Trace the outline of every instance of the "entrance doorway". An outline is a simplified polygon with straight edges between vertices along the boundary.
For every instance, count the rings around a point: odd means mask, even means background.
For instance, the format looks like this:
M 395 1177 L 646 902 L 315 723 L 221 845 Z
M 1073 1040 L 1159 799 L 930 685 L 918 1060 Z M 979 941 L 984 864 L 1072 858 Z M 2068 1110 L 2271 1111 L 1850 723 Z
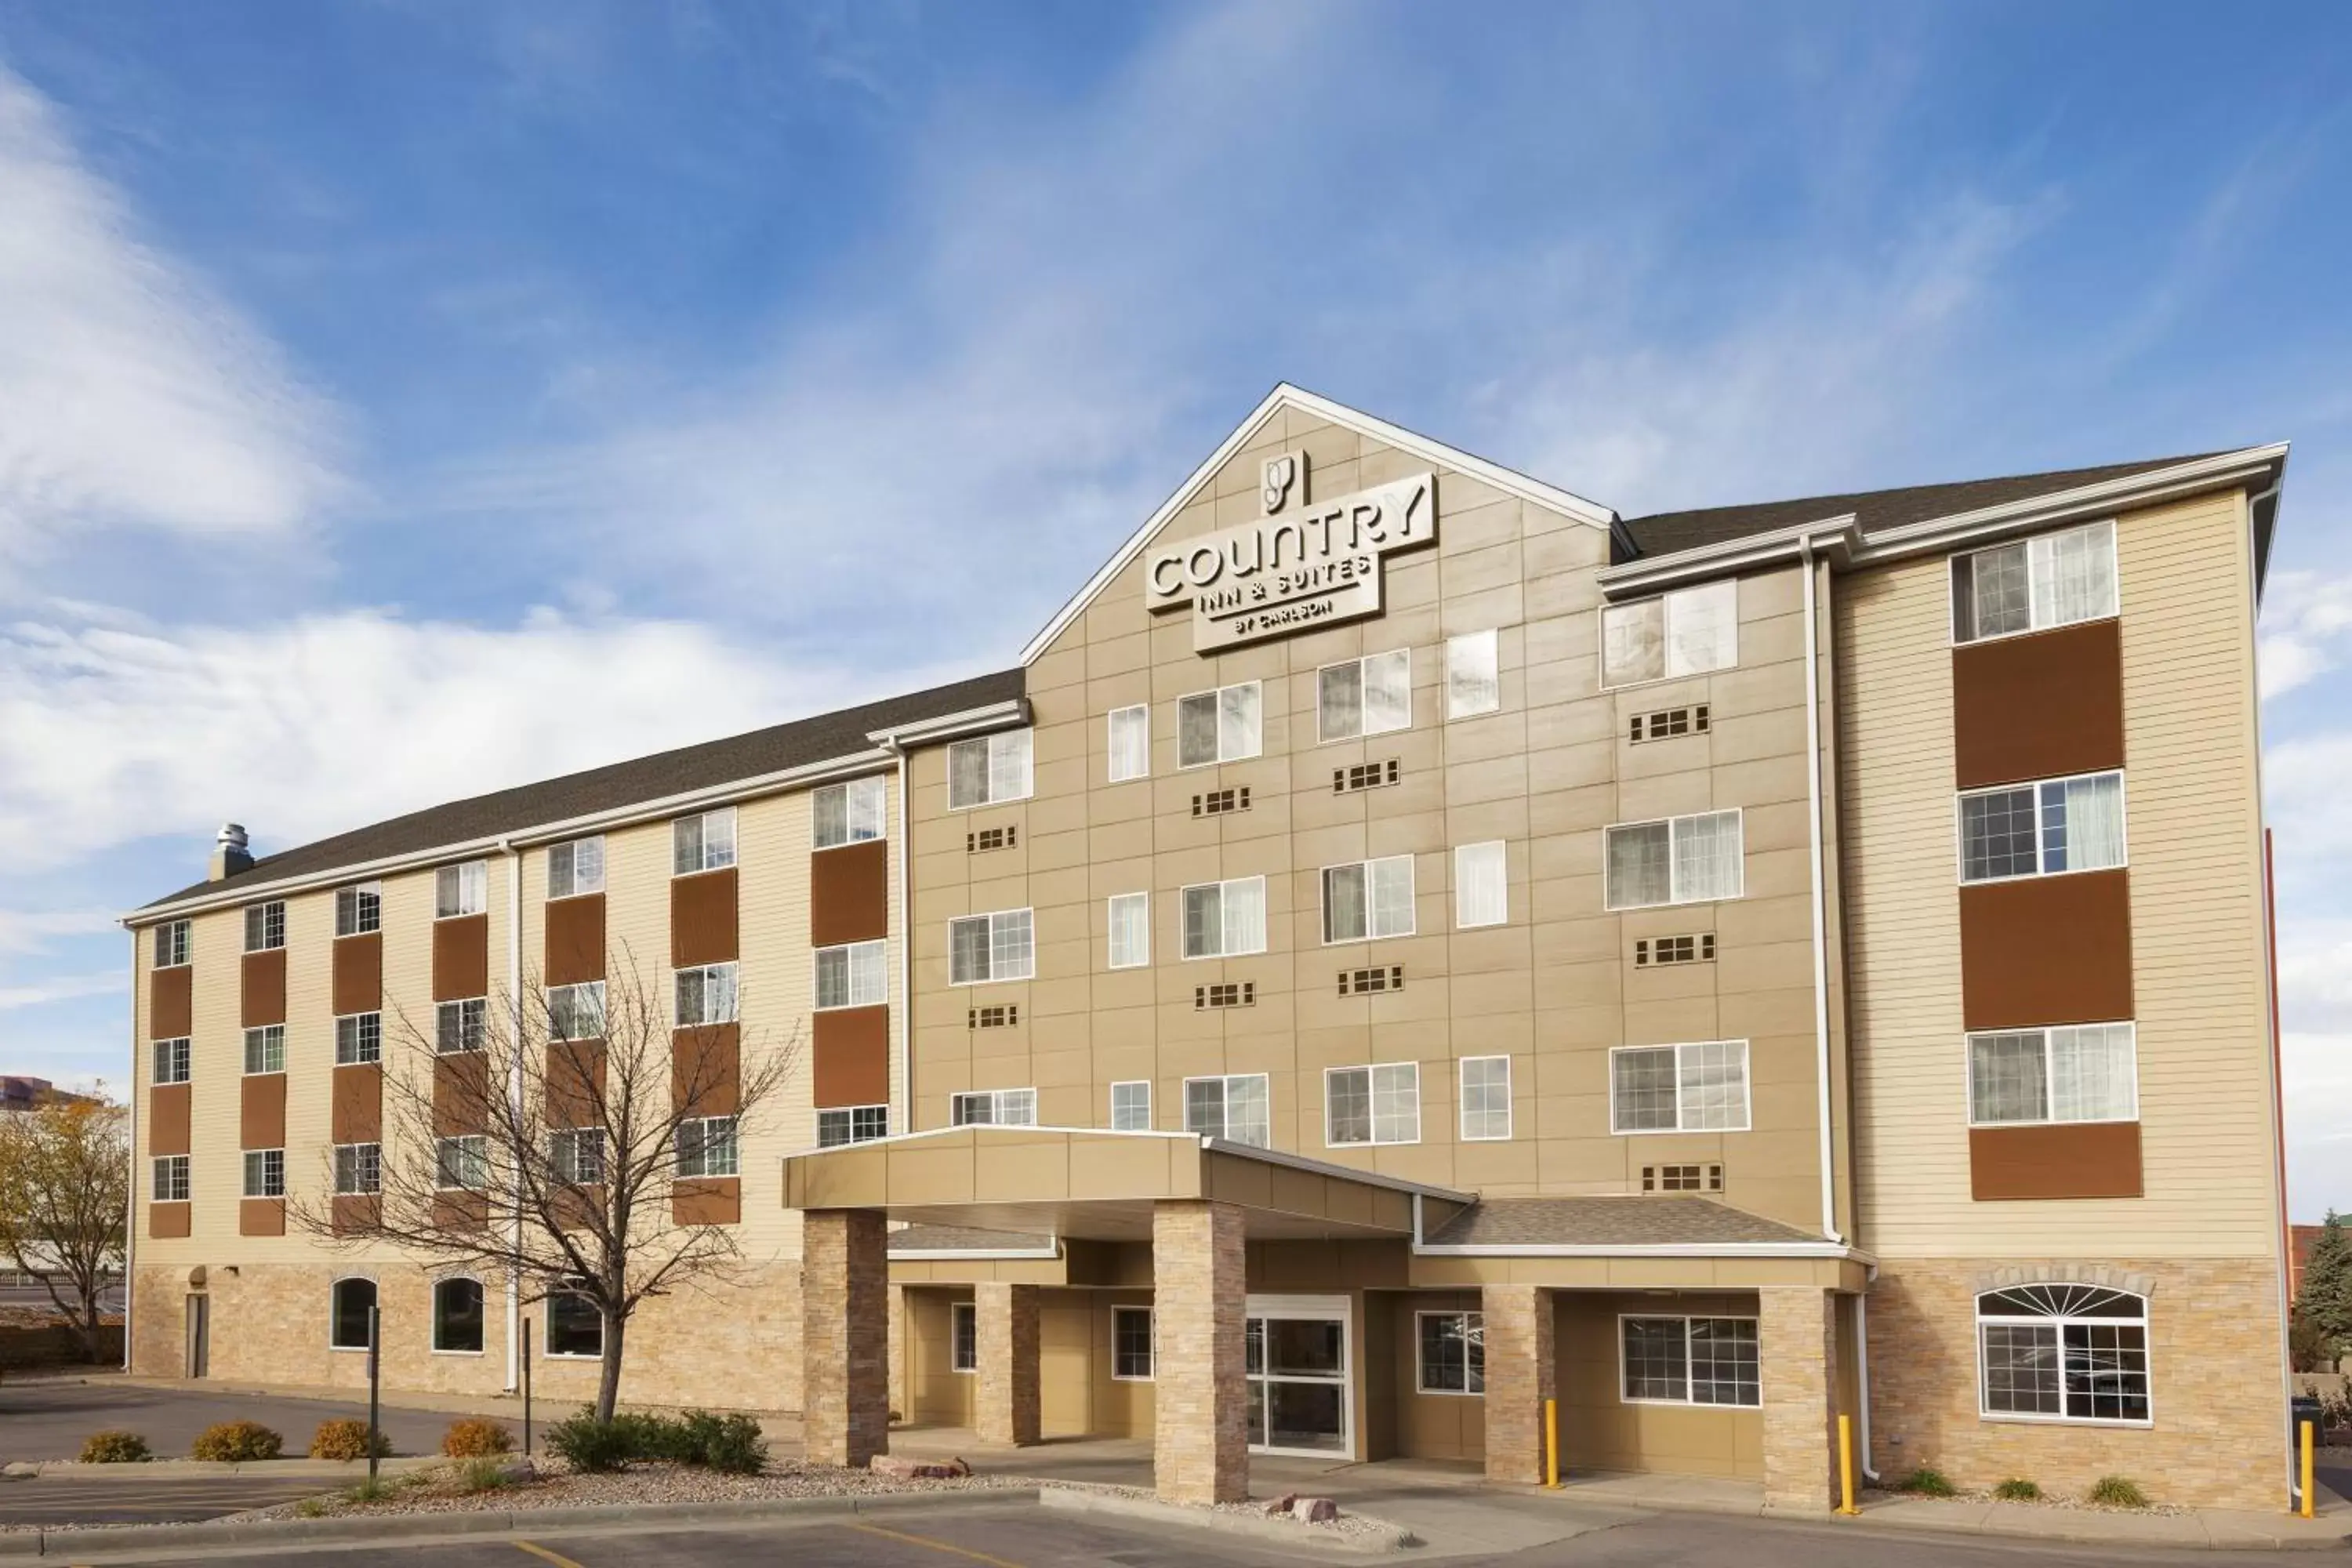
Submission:
M 194 1380 L 208 1377 L 208 1297 L 204 1294 L 190 1294 L 185 1299 L 185 1344 L 184 1352 L 185 1376 Z
M 1352 1454 L 1352 1394 L 1349 1361 L 1349 1304 L 1346 1297 L 1252 1297 L 1245 1307 L 1245 1372 L 1248 1382 L 1248 1441 L 1252 1452 L 1319 1457 Z

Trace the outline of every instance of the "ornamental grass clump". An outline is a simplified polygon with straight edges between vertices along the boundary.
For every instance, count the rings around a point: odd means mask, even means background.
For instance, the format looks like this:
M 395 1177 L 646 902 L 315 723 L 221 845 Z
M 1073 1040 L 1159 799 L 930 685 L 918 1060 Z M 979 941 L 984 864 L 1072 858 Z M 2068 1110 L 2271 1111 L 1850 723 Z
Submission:
M 1956 1495 L 1956 1489 L 1948 1479 L 1932 1467 L 1921 1466 L 1897 1483 L 1896 1490 L 1933 1498 L 1949 1498 Z
M 2000 1500 L 2020 1501 L 2033 1501 L 2042 1500 L 2042 1493 L 2037 1483 L 2026 1479 L 2011 1478 L 2001 1481 L 1994 1488 L 1994 1496 Z
M 2086 1496 L 2086 1500 L 2099 1506 L 2127 1509 L 2145 1509 L 2149 1505 L 2147 1497 L 2136 1482 L 2126 1477 L 2111 1475 L 2098 1480 Z

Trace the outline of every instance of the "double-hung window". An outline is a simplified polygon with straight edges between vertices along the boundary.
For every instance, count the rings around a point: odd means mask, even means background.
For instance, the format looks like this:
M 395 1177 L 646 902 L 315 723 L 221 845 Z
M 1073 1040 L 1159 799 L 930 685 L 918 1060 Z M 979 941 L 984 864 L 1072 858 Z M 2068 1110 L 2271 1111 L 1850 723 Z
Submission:
M 1327 1147 L 1363 1144 L 1417 1143 L 1420 1138 L 1419 1070 L 1417 1063 L 1391 1063 L 1326 1069 L 1325 1079 Z
M 333 1163 L 335 1192 L 338 1195 L 366 1195 L 378 1194 L 381 1189 L 381 1144 L 376 1142 L 337 1144 L 333 1148 Z
M 1414 934 L 1413 858 L 1406 855 L 1328 868 L 1322 872 L 1323 938 L 1326 945 Z
M 337 889 L 336 897 L 336 936 L 341 937 L 370 933 L 381 931 L 381 883 L 369 882 Z
M 1032 731 L 1024 728 L 955 742 L 948 748 L 949 809 L 963 809 L 1025 798 L 1032 795 Z
M 1456 847 L 1454 857 L 1455 910 L 1457 928 L 1465 929 L 1505 923 L 1508 918 L 1506 842 L 1498 840 Z
M 1190 1132 L 1257 1147 L 1270 1147 L 1270 1100 L 1268 1074 L 1254 1074 L 1188 1079 L 1185 1082 L 1185 1127 Z
M 950 982 L 959 985 L 1029 979 L 1035 973 L 1033 910 L 1024 909 L 953 919 L 950 921 Z
M 549 1034 L 552 1039 L 565 1041 L 603 1038 L 605 1031 L 605 983 L 600 980 L 549 988 L 546 993 Z
M 675 973 L 675 1022 L 681 1028 L 737 1022 L 737 963 L 730 962 L 682 969 Z
M 1460 1094 L 1460 1136 L 1463 1141 L 1507 1141 L 1513 1136 L 1510 1060 L 1508 1055 L 1461 1058 L 1458 1066 Z
M 1706 584 L 1633 603 L 1606 606 L 1602 612 L 1602 685 L 1615 687 L 1731 668 L 1738 664 L 1738 597 L 1736 579 Z
M 436 1054 L 456 1054 L 480 1050 L 485 1047 L 487 1036 L 487 997 L 439 1002 L 436 1007 Z
M 185 920 L 164 922 L 154 927 L 153 966 L 159 969 L 182 966 L 190 963 L 190 922 Z
M 605 887 L 605 845 L 601 835 L 551 846 L 547 852 L 548 881 L 547 898 L 551 900 L 603 892 Z
M 604 1181 L 605 1173 L 605 1150 L 604 1129 L 600 1126 L 556 1129 L 550 1133 L 550 1166 L 554 1181 L 572 1184 L 595 1184 Z
M 1256 877 L 1185 887 L 1181 891 L 1183 905 L 1183 957 L 1188 960 L 1257 953 L 1266 950 L 1265 878 Z
M 1977 1298 L 1983 1415 L 2039 1420 L 2147 1424 L 2150 1419 L 2147 1302 L 2141 1296 L 2085 1284 L 2043 1283 L 1986 1293 Z
M 2123 1022 L 1978 1033 L 1969 1035 L 1970 1123 L 1984 1126 L 2137 1121 L 2135 1025 Z
M 1612 1133 L 1747 1131 L 1750 1123 L 1747 1041 L 1732 1040 L 1613 1048 L 1610 1054 L 1612 1083 L 1611 1113 Z
M 814 1005 L 819 1010 L 881 1005 L 887 1000 L 887 942 L 880 939 L 814 950 Z
M 1500 709 L 1498 632 L 1490 629 L 1453 637 L 1446 644 L 1446 716 L 1449 721 L 1491 713 Z
M 283 1025 L 269 1025 L 248 1028 L 244 1031 L 244 1051 L 245 1071 L 247 1076 L 282 1073 L 285 1069 L 285 1030 Z
M 336 1062 L 339 1067 L 379 1062 L 382 1058 L 382 1023 L 380 1011 L 341 1016 L 336 1018 Z
M 687 1178 L 714 1178 L 739 1174 L 737 1120 L 733 1115 L 684 1120 L 678 1124 L 676 1134 L 677 1174 Z
M 822 1109 L 817 1113 L 818 1147 L 824 1148 L 883 1138 L 888 1136 L 888 1107 L 884 1105 Z
M 1744 887 L 1743 820 L 1740 811 L 1730 810 L 1680 816 L 1660 821 L 1613 826 L 1605 830 L 1605 904 L 1612 910 L 1739 898 Z
M 1154 1353 L 1153 1311 L 1150 1307 L 1115 1306 L 1111 1309 L 1114 1358 L 1111 1376 L 1118 1381 L 1149 1381 L 1153 1377 Z
M 1150 772 L 1150 710 L 1147 705 L 1135 705 L 1114 710 L 1108 716 L 1108 774 L 1109 782 L 1121 782 L 1147 777 Z
M 1254 681 L 1182 696 L 1178 702 L 1179 759 L 1181 767 L 1191 768 L 1257 757 L 1262 751 L 1261 686 Z
M 1009 1125 L 1030 1126 L 1036 1125 L 1036 1092 L 1034 1087 L 981 1091 L 958 1092 L 951 1097 L 951 1125 Z
M 152 1041 L 153 1082 L 160 1085 L 186 1083 L 191 1078 L 191 1041 L 189 1037 L 175 1037 Z
M 1112 896 L 1108 901 L 1108 965 L 1114 969 L 1145 966 L 1150 963 L 1150 897 L 1146 891 Z
M 179 1202 L 190 1199 L 190 1156 L 186 1154 L 155 1156 L 152 1163 L 152 1196 L 156 1202 Z
M 2124 775 L 2108 772 L 1971 792 L 1958 796 L 1961 881 L 1975 882 L 2114 868 L 2126 864 Z
M 436 876 L 436 919 L 446 919 L 483 914 L 487 909 L 487 861 L 477 860 L 437 868 Z
M 734 807 L 729 806 L 673 821 L 673 864 L 675 876 L 685 876 L 734 866 L 737 862 L 737 815 Z
M 1327 742 L 1408 729 L 1411 724 L 1411 668 L 1409 649 L 1397 649 L 1324 667 L 1318 671 L 1318 741 Z
M 286 906 L 282 900 L 247 907 L 244 911 L 245 920 L 244 952 L 254 952 L 283 949 L 286 944 Z
M 242 1196 L 248 1198 L 282 1198 L 285 1194 L 285 1161 L 283 1149 L 244 1151 L 243 1155 L 243 1179 Z
M 1621 1317 L 1622 1368 L 1621 1396 L 1624 1402 L 1751 1406 L 1761 1405 L 1758 1321 L 1750 1318 L 1660 1316 Z
M 821 849 L 883 838 L 887 834 L 885 817 L 886 783 L 880 776 L 852 780 L 817 789 L 812 793 L 812 839 L 814 847 Z
M 485 1191 L 488 1184 L 488 1141 L 486 1135 L 471 1134 L 438 1138 L 436 1149 L 436 1187 L 446 1190 Z
M 1418 1312 L 1418 1389 L 1422 1393 L 1460 1394 L 1484 1394 L 1483 1313 L 1475 1311 Z
M 2114 616 L 2118 613 L 2115 524 L 2110 521 L 2075 527 L 1953 557 L 1950 562 L 1953 641 L 1963 643 Z
M 1149 1079 L 1115 1081 L 1110 1087 L 1110 1126 L 1113 1131 L 1150 1131 L 1151 1124 L 1150 1110 L 1151 1085 Z

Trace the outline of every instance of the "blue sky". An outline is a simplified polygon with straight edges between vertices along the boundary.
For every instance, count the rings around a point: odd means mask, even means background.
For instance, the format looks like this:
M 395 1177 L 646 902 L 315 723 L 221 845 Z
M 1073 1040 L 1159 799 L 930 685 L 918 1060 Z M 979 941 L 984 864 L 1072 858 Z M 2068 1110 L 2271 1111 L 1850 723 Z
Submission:
M 1303 384 L 1630 512 L 2294 441 L 2265 616 L 2267 784 L 2281 850 L 2292 1163 L 2299 1215 L 2352 1198 L 2352 824 L 2330 807 L 2352 759 L 2343 663 L 2352 660 L 2352 13 L 2336 5 L 2264 6 L 2258 44 L 2228 8 L 2153 5 L 838 5 L 0 4 L 0 1070 L 122 1079 L 129 1030 L 119 911 L 195 877 L 218 821 L 245 820 L 265 851 L 419 805 L 998 666 L 1276 380 Z

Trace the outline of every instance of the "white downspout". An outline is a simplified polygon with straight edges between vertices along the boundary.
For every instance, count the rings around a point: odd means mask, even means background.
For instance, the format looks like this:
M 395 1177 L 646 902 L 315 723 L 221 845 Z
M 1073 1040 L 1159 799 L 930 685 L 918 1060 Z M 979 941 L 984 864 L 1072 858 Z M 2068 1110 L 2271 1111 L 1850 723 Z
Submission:
M 909 755 L 902 742 L 893 734 L 882 743 L 898 758 L 896 853 L 899 910 L 900 981 L 897 1021 L 898 1089 L 891 1111 L 889 1132 L 896 1135 L 912 1132 L 913 1099 L 911 1045 L 913 1000 L 912 913 L 910 879 L 911 846 L 909 836 Z
M 1821 1226 L 1824 1237 L 1843 1241 L 1836 1221 L 1832 1128 L 1831 1048 L 1827 990 L 1827 942 L 1824 890 L 1820 702 L 1820 647 L 1817 624 L 1816 564 L 1811 535 L 1799 542 L 1802 567 L 1810 847 L 1811 858 L 1810 883 L 1817 1068 L 1817 1111 L 1821 1178 Z
M 125 1154 L 131 1164 L 128 1183 L 123 1279 L 123 1318 L 122 1371 L 128 1374 L 132 1369 L 135 1262 L 140 1178 L 140 1163 L 137 1154 L 140 1121 L 141 1006 L 138 994 L 139 952 L 142 933 L 134 928 L 130 932 L 132 949 L 131 968 L 133 983 L 131 1002 L 132 1044 L 131 1068 L 127 1080 L 129 1110 L 129 1144 Z
M 1859 1467 L 1864 1479 L 1874 1483 L 1881 1479 L 1871 1464 L 1871 1415 L 1867 1316 L 1867 1281 L 1874 1281 L 1876 1270 L 1874 1266 L 1869 1271 L 1864 1290 L 1855 1296 Z
M 508 1085 L 510 1107 L 519 1110 L 522 1098 L 523 1009 L 520 990 L 521 859 L 510 839 L 501 838 L 497 847 L 508 860 L 508 973 L 510 1058 Z M 506 1393 L 514 1394 L 520 1388 L 520 1306 L 518 1277 L 510 1267 L 506 1280 Z M 520 1201 L 514 1202 L 510 1248 L 516 1257 L 520 1253 L 521 1217 Z

